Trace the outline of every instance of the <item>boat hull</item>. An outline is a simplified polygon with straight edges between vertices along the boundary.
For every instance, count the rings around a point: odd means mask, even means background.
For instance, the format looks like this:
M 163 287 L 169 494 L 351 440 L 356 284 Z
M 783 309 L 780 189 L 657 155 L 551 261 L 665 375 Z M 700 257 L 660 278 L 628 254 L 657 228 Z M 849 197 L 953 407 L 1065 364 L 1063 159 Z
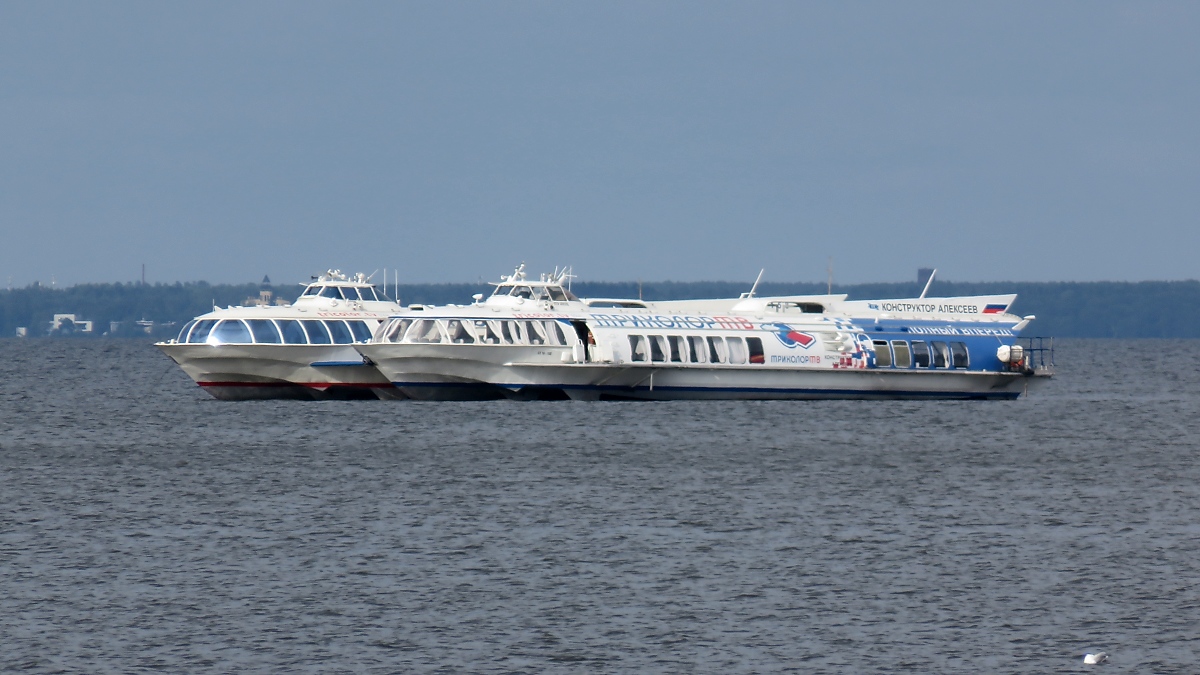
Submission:
M 358 350 L 375 362 L 381 373 L 410 398 L 429 400 L 542 399 L 708 400 L 835 399 L 1015 399 L 1049 378 L 1047 374 L 984 371 L 853 368 L 774 368 L 763 365 L 702 365 L 563 363 L 569 348 L 527 347 L 481 349 L 473 346 L 357 345 Z
M 519 398 L 528 388 L 538 392 L 556 389 L 572 399 L 679 400 L 763 400 L 868 399 L 905 400 L 958 399 L 1015 399 L 1048 378 L 1020 373 L 994 373 L 967 371 L 911 371 L 864 369 L 829 370 L 732 367 L 717 368 L 591 367 L 562 366 L 549 368 L 515 366 L 505 381 L 494 383 Z
M 387 379 L 372 366 L 362 362 L 361 357 L 350 345 L 219 345 L 163 343 L 156 345 L 174 361 L 206 392 L 220 400 L 294 399 L 305 400 L 338 400 L 402 398 Z

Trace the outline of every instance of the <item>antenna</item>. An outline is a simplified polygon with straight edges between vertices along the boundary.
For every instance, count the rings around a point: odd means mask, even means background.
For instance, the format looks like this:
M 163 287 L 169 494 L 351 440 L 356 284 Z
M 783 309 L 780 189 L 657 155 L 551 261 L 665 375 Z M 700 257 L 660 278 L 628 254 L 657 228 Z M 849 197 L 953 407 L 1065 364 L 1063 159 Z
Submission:
M 571 279 L 574 277 L 573 272 L 573 267 L 568 266 L 564 266 L 560 269 L 557 265 L 550 280 L 560 286 L 566 283 L 568 292 L 571 287 Z
M 765 271 L 765 268 L 761 268 L 759 273 L 750 291 L 745 297 L 750 298 L 754 297 L 754 294 L 761 279 Z
M 919 297 L 921 299 L 925 298 L 928 291 L 937 273 L 937 269 L 935 267 L 932 271 L 926 284 Z

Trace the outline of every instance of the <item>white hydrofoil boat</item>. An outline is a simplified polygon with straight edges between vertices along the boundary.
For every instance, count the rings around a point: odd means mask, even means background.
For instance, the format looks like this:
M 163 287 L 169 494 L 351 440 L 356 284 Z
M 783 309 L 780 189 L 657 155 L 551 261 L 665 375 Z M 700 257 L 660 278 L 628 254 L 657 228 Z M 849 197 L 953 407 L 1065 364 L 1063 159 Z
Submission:
M 368 340 L 375 329 L 389 316 L 403 309 L 361 274 L 350 277 L 332 269 L 308 284 L 295 302 L 284 306 L 241 306 L 218 309 L 198 317 L 184 326 L 176 339 L 156 344 L 211 396 L 225 400 L 280 398 L 319 399 L 393 398 L 398 395 L 388 379 L 365 361 L 352 344 Z

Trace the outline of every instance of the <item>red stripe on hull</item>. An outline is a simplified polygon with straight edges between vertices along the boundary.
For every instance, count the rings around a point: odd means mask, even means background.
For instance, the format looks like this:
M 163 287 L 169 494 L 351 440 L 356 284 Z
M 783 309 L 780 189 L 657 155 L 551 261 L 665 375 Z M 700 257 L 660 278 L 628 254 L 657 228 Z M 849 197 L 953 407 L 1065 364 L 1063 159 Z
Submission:
M 391 388 L 395 386 L 390 383 L 337 383 L 315 382 L 253 382 L 231 381 L 229 382 L 198 382 L 199 386 L 206 387 L 212 386 L 229 387 L 280 387 L 295 386 L 322 389 L 338 387 L 349 388 Z
M 250 382 L 240 381 L 220 382 L 209 381 L 196 383 L 205 391 L 217 399 L 230 401 L 243 400 L 299 399 L 304 400 L 370 400 L 403 398 L 391 383 L 334 383 Z

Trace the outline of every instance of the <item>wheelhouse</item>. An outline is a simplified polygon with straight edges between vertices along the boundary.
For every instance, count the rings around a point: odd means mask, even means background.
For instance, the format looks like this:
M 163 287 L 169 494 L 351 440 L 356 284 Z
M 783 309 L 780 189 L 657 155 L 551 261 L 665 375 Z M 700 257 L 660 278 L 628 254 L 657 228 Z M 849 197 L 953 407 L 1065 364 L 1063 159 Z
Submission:
M 301 294 L 300 298 L 311 297 L 319 297 L 342 300 L 353 301 L 390 302 L 390 298 L 381 290 L 372 285 L 319 285 L 314 283 L 307 286 Z
M 484 304 L 505 306 L 520 305 L 527 302 L 542 303 L 576 303 L 580 300 L 570 290 L 568 284 L 571 275 L 567 269 L 557 270 L 550 274 L 542 274 L 538 280 L 528 279 L 523 263 L 512 274 L 502 278 L 501 282 L 493 282 L 495 288 Z M 482 295 L 475 298 L 481 299 Z

